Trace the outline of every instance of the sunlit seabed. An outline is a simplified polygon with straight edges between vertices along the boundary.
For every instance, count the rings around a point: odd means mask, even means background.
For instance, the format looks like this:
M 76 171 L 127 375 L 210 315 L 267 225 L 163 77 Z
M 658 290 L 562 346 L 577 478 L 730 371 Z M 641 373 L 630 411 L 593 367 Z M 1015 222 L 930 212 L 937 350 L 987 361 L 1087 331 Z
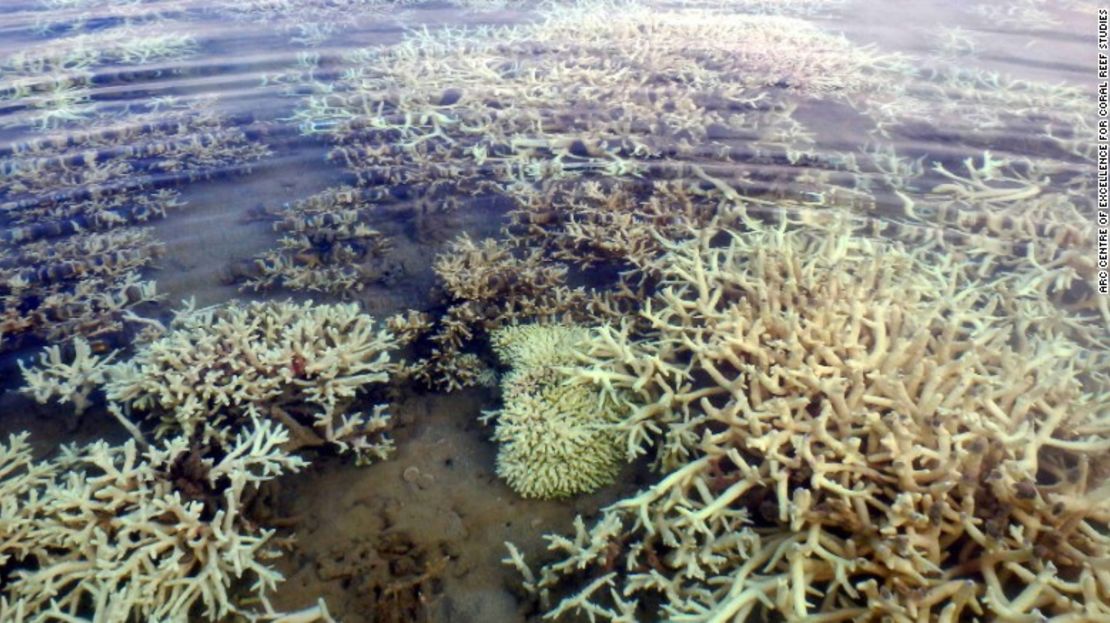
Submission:
M 842 0 L 526 3 L 513 0 L 255 0 L 244 2 L 45 0 L 0 6 L 0 429 L 12 435 L 0 448 L 0 620 L 522 621 L 527 620 L 819 621 L 1100 620 L 1110 618 L 1108 300 L 1096 292 L 1093 68 L 1096 7 L 1083 2 L 865 3 Z

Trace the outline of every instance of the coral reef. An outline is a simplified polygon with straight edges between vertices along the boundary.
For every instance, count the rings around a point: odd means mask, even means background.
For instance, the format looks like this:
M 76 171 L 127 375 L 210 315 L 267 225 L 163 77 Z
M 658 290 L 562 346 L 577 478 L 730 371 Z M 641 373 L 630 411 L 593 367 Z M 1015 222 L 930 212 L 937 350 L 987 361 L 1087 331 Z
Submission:
M 610 287 L 625 290 L 628 298 L 642 301 L 644 291 L 639 287 L 649 275 L 644 272 L 663 252 L 661 241 L 681 240 L 709 224 L 729 202 L 729 197 L 710 184 L 701 185 L 688 181 L 674 180 L 653 181 L 599 180 L 558 182 L 530 191 L 519 190 L 517 207 L 509 213 L 510 224 L 505 228 L 510 245 L 523 249 L 542 249 L 546 257 L 584 270 L 615 267 L 621 271 L 619 281 Z
M 265 562 L 279 555 L 273 544 L 273 530 L 259 529 L 245 516 L 252 497 L 264 482 L 304 468 L 304 460 L 280 450 L 289 433 L 271 421 L 255 421 L 218 451 L 199 452 L 185 437 L 177 436 L 156 447 L 140 449 L 134 439 L 116 447 L 101 441 L 85 447 L 65 447 L 57 459 L 33 462 L 25 434 L 12 436 L 6 446 L 0 444 L 0 491 L 4 492 L 0 515 L 4 538 L 0 545 L 0 560 L 7 570 L 0 584 L 0 619 L 14 623 L 44 620 L 79 621 L 91 609 L 94 621 L 109 623 L 137 620 L 224 620 L 232 614 L 250 614 L 234 597 L 236 585 L 249 586 L 250 593 L 268 607 L 267 596 L 283 578 Z
M 51 38 L 22 47 L 20 51 L 1 59 L 0 101 L 12 102 L 15 113 L 0 117 L 0 126 L 28 126 L 40 131 L 54 130 L 62 127 L 92 122 L 99 118 L 119 116 L 121 107 L 94 100 L 94 89 L 109 82 L 112 72 L 118 72 L 120 66 L 138 66 L 169 61 L 180 61 L 196 53 L 198 45 L 192 35 L 165 31 L 153 33 L 148 26 L 144 30 L 129 25 L 80 34 Z
M 244 281 L 243 288 L 258 290 L 280 287 L 293 290 L 321 291 L 333 294 L 345 294 L 360 290 L 367 284 L 387 280 L 396 270 L 396 266 L 389 262 L 387 255 L 391 245 L 390 240 L 369 225 L 374 215 L 374 205 L 362 199 L 355 188 L 338 187 L 287 205 L 276 215 L 275 230 L 285 234 L 279 241 L 279 249 L 268 251 L 248 262 L 235 277 Z
M 47 346 L 44 353 L 40 354 L 38 364 L 29 368 L 21 361 L 19 365 L 26 384 L 36 401 L 43 404 L 55 398 L 62 403 L 72 403 L 76 415 L 80 416 L 90 404 L 89 397 L 92 392 L 101 387 L 107 382 L 111 363 L 117 353 L 113 352 L 104 357 L 97 356 L 85 340 L 78 338 L 72 342 L 73 353 L 71 357 L 63 357 L 61 347 L 57 345 Z
M 376 328 L 373 318 L 358 311 L 357 305 L 316 305 L 311 303 L 271 302 L 226 305 L 200 309 L 186 308 L 178 312 L 167 331 L 139 347 L 131 358 L 104 366 L 104 361 L 80 367 L 97 371 L 96 380 L 107 377 L 103 386 L 111 411 L 134 433 L 137 429 L 129 424 L 133 413 L 154 416 L 157 437 L 182 434 L 191 439 L 226 442 L 242 424 L 255 418 L 276 419 L 293 435 L 286 449 L 329 444 L 342 452 L 352 452 L 360 464 L 388 455 L 393 443 L 383 435 L 389 420 L 386 403 L 374 406 L 370 413 L 348 413 L 348 407 L 367 386 L 384 383 L 390 379 L 390 356 L 398 342 L 386 328 Z M 23 369 L 28 392 L 40 400 L 74 395 L 73 382 L 61 379 L 77 362 L 67 363 L 44 357 L 39 366 Z M 78 391 L 88 394 L 89 387 L 84 383 Z
M 1036 293 L 1015 293 L 1013 274 L 963 280 L 959 255 L 914 251 L 840 231 L 795 229 L 782 225 L 739 233 L 709 228 L 698 239 L 671 245 L 660 263 L 662 286 L 640 313 L 649 329 L 640 333 L 616 325 L 597 331 L 582 355 L 577 379 L 629 404 L 631 415 L 622 423 L 630 455 L 654 448 L 662 479 L 639 493 L 608 507 L 590 528 L 579 519 L 574 537 L 548 537 L 561 558 L 543 566 L 537 578 L 514 548 L 507 562 L 518 567 L 554 617 L 578 609 L 595 618 L 633 622 L 649 615 L 676 621 L 742 620 L 761 611 L 788 620 L 956 620 L 970 616 L 1009 620 L 1109 616 L 1110 585 L 1100 563 L 1110 552 L 1105 489 L 1110 443 L 1107 427 L 1107 352 L 1075 340 L 1074 322 L 1037 325 L 1021 320 L 1042 310 Z M 582 591 L 566 596 L 567 577 L 589 578 Z
M 244 167 L 250 162 L 269 155 L 269 148 L 258 140 L 258 131 L 245 129 L 251 118 L 228 117 L 215 112 L 213 100 L 201 98 L 152 104 L 147 111 L 134 110 L 125 121 L 109 119 L 59 137 L 43 137 L 8 146 L 0 155 L 0 167 L 6 174 L 0 186 L 0 211 L 22 230 L 4 234 L 7 241 L 20 242 L 50 235 L 64 235 L 87 229 L 101 230 L 116 226 L 146 222 L 182 205 L 175 192 L 168 187 L 173 183 L 203 179 Z
M 546 259 L 543 248 L 517 249 L 490 238 L 477 243 L 464 234 L 449 244 L 447 250 L 437 257 L 434 268 L 442 284 L 445 310 L 431 326 L 430 335 L 409 337 L 415 344 L 415 357 L 405 368 L 406 375 L 428 385 L 449 391 L 482 383 L 488 376 L 477 357 L 464 351 L 477 338 L 512 323 L 573 321 L 586 322 L 617 315 L 621 299 L 610 293 L 567 284 L 568 266 Z
M 208 100 L 151 104 L 149 112 L 134 111 L 126 121 L 106 119 L 62 136 L 47 136 L 5 146 L 0 153 L 0 266 L 0 349 L 16 347 L 25 334 L 41 335 L 54 342 L 80 334 L 88 339 L 119 332 L 125 309 L 157 299 L 154 282 L 142 280 L 139 270 L 148 266 L 162 251 L 145 230 L 123 228 L 157 219 L 184 205 L 171 185 L 226 173 L 270 153 L 269 148 L 241 126 L 246 121 L 217 114 Z
M 574 363 L 574 346 L 588 338 L 589 330 L 581 327 L 554 325 L 513 325 L 491 333 L 491 342 L 498 357 L 511 368 L 501 379 L 503 408 L 485 412 L 483 418 L 496 421 L 493 439 L 499 442 L 497 473 L 518 493 L 527 498 L 562 498 L 589 492 L 614 481 L 623 462 L 620 434 L 614 425 L 625 417 L 623 405 L 596 389 L 583 384 L 569 384 L 559 368 Z
M 27 335 L 37 335 L 55 341 L 80 335 L 101 345 L 100 339 L 121 332 L 130 309 L 140 304 L 159 300 L 154 282 L 142 280 L 139 270 L 149 266 L 161 253 L 163 248 L 145 230 L 131 228 L 28 243 L 15 248 L 0 247 L 0 351 L 18 347 Z
M 914 79 L 893 81 L 881 91 L 853 101 L 855 107 L 873 120 L 876 126 L 871 132 L 874 136 L 890 139 L 918 136 L 924 128 L 936 129 L 946 135 L 959 138 L 960 150 L 966 150 L 965 157 L 985 149 L 1010 150 L 1017 154 L 1048 154 L 1094 160 L 1093 147 L 1084 138 L 1093 128 L 1091 121 L 1082 114 L 1085 98 L 1084 90 L 1078 86 L 1024 79 L 1012 75 L 978 68 L 961 58 L 955 60 L 943 57 L 919 60 L 920 70 L 912 75 Z
M 781 16 L 725 14 L 697 9 L 667 10 L 627 3 L 582 3 L 548 9 L 538 23 L 516 27 L 414 32 L 401 45 L 361 50 L 349 54 L 341 78 L 328 84 L 311 78 L 305 87 L 313 91 L 294 116 L 306 134 L 326 136 L 336 144 L 329 157 L 355 174 L 360 186 L 396 188 L 421 196 L 517 194 L 547 181 L 650 177 L 660 179 L 688 178 L 692 163 L 735 172 L 732 163 L 770 164 L 820 161 L 805 148 L 812 139 L 794 117 L 798 99 L 823 98 L 843 102 L 910 70 L 898 56 L 879 54 L 822 31 L 803 20 Z M 709 43 L 692 47 L 683 42 L 696 40 Z

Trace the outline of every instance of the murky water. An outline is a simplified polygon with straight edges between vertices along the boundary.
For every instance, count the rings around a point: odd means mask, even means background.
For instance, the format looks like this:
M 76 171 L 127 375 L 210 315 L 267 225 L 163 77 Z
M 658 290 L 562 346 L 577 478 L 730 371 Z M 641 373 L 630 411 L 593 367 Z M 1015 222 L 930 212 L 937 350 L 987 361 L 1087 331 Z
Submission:
M 1110 617 L 1106 492 L 1110 305 L 1098 290 L 1095 60 L 1097 7 L 1084 2 L 870 3 L 830 0 L 581 3 L 496 1 L 276 0 L 243 1 L 11 0 L 0 8 L 0 430 L 30 431 L 35 457 L 48 460 L 62 444 L 181 437 L 183 450 L 148 469 L 210 521 L 229 482 L 212 476 L 253 417 L 292 427 L 287 449 L 312 463 L 236 500 L 246 534 L 272 525 L 282 583 L 272 592 L 234 581 L 227 611 L 185 607 L 189 620 L 329 615 L 340 621 L 517 621 L 555 612 L 565 619 L 721 621 L 757 616 L 795 620 L 964 620 Z M 146 620 L 155 610 L 136 596 L 120 619 L 78 580 L 57 580 L 60 606 L 20 586 L 88 553 L 64 538 L 28 555 L 19 518 L 34 496 L 4 481 L 15 507 L 0 506 L 0 591 L 4 620 Z M 314 349 L 342 351 L 362 320 L 319 320 L 308 311 L 182 312 L 235 301 L 351 303 L 392 331 L 391 367 L 374 366 L 365 350 L 328 359 Z M 525 359 L 503 326 L 555 322 L 594 328 L 583 345 L 527 370 Z M 101 368 L 61 367 L 37 401 L 20 370 L 56 344 L 59 362 L 106 360 Z M 377 439 L 376 420 L 340 419 L 385 404 L 395 451 L 370 465 L 350 431 Z M 553 424 L 575 400 L 598 404 L 572 434 Z M 114 540 L 124 507 L 84 511 Z M 574 438 L 555 460 L 520 439 Z M 234 333 L 271 313 L 284 320 L 250 339 Z M 517 399 L 555 405 L 551 416 L 514 412 Z M 556 373 L 594 394 L 544 389 Z M 514 542 L 536 576 L 504 562 Z M 222 404 L 213 378 L 237 373 Z M 204 398 L 169 401 L 182 382 Z M 319 384 L 340 397 L 300 396 Z M 52 526 L 47 506 L 29 522 Z

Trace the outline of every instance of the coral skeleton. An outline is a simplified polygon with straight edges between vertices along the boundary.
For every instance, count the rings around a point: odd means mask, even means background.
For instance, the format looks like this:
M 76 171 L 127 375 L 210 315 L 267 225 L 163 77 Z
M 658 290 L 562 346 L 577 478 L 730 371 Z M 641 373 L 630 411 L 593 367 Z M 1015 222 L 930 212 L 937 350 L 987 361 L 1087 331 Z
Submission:
M 89 397 L 92 392 L 101 387 L 107 382 L 111 362 L 117 353 L 114 352 L 102 357 L 94 353 L 88 342 L 80 338 L 73 340 L 73 356 L 66 362 L 61 353 L 61 346 L 55 345 L 46 347 L 45 352 L 40 354 L 38 364 L 28 368 L 21 360 L 19 365 L 27 387 L 32 389 L 34 399 L 40 403 L 45 403 L 55 398 L 62 403 L 72 403 L 76 415 L 81 415 L 89 405 Z
M 445 292 L 448 305 L 446 312 L 432 325 L 425 336 L 410 335 L 410 340 L 418 343 L 417 358 L 405 366 L 405 374 L 427 385 L 451 391 L 464 387 L 482 384 L 488 376 L 473 353 L 464 352 L 478 337 L 514 323 L 541 322 L 585 322 L 616 316 L 621 303 L 620 297 L 581 286 L 569 287 L 566 282 L 568 265 L 546 259 L 543 248 L 517 249 L 491 238 L 476 242 L 463 234 L 450 243 L 447 249 L 436 258 L 434 268 Z M 426 331 L 429 325 L 419 325 Z
M 375 206 L 361 199 L 356 190 L 348 187 L 331 189 L 284 207 L 277 215 L 273 228 L 284 233 L 277 249 L 266 252 L 252 259 L 243 271 L 243 289 L 263 290 L 278 287 L 294 290 L 320 291 L 332 294 L 345 294 L 360 290 L 367 285 L 388 278 L 391 267 L 386 257 L 391 245 L 389 239 L 369 225 Z
M 134 111 L 126 121 L 103 119 L 83 129 L 60 136 L 46 136 L 8 145 L 0 153 L 0 239 L 0 350 L 18 346 L 25 335 L 39 335 L 56 342 L 79 335 L 92 339 L 122 331 L 121 317 L 129 308 L 158 299 L 154 282 L 142 280 L 141 270 L 149 267 L 162 250 L 146 231 L 127 228 L 132 225 L 149 222 L 183 206 L 179 192 L 167 184 L 220 175 L 269 154 L 267 145 L 248 137 L 241 120 L 215 113 L 210 100 L 199 99 L 145 112 Z
M 56 341 L 82 336 L 95 343 L 100 337 L 122 332 L 128 310 L 141 304 L 158 300 L 155 283 L 141 280 L 139 270 L 151 265 L 162 252 L 162 248 L 144 229 L 119 229 L 101 233 L 92 233 L 53 240 L 42 240 L 10 249 L 0 247 L 0 351 L 18 347 L 26 336 L 37 335 Z
M 800 163 L 811 158 L 809 131 L 792 117 L 799 99 L 821 98 L 845 102 L 912 70 L 899 56 L 881 54 L 819 29 L 805 20 L 779 15 L 742 15 L 692 8 L 680 10 L 629 3 L 584 2 L 547 9 L 537 23 L 513 27 L 413 31 L 399 46 L 369 48 L 349 53 L 340 79 L 327 83 L 308 78 L 309 95 L 292 118 L 306 134 L 324 136 L 336 144 L 329 157 L 354 173 L 360 186 L 393 188 L 424 196 L 512 194 L 552 181 L 678 177 L 692 162 Z

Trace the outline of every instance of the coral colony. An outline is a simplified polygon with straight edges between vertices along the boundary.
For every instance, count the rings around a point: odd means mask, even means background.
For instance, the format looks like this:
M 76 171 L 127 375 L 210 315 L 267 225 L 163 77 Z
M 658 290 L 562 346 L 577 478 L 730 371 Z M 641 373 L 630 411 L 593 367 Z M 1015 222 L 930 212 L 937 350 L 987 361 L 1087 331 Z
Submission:
M 574 363 L 574 350 L 566 346 L 585 340 L 589 332 L 583 328 L 554 325 L 516 325 L 497 330 L 491 337 L 494 350 L 512 369 L 500 379 L 504 406 L 500 411 L 486 413 L 485 417 L 497 419 L 493 438 L 501 444 L 497 460 L 497 472 L 512 488 L 525 497 L 557 498 L 592 491 L 613 481 L 622 463 L 623 453 L 616 424 L 623 418 L 620 402 L 586 385 L 564 383 L 558 368 Z
M 931 55 L 914 58 L 859 45 L 802 18 L 842 11 L 843 1 L 552 2 L 523 25 L 415 28 L 397 43 L 353 50 L 334 59 L 302 54 L 294 71 L 265 79 L 297 97 L 282 123 L 318 146 L 346 183 L 260 212 L 280 235 L 277 246 L 236 263 L 227 273 L 243 292 L 306 290 L 320 301 L 231 302 L 198 309 L 188 302 L 165 324 L 152 312 L 161 298 L 149 275 L 164 248 L 148 227 L 185 204 L 186 186 L 272 155 L 257 124 L 198 97 L 156 96 L 130 108 L 101 100 L 96 90 L 119 69 L 180 62 L 202 53 L 202 41 L 169 25 L 177 15 L 289 21 L 297 45 L 330 42 L 359 10 L 378 16 L 410 1 L 244 2 L 229 8 L 163 3 L 50 0 L 38 31 L 68 35 L 0 59 L 1 126 L 32 135 L 0 152 L 0 351 L 49 344 L 20 363 L 26 396 L 78 415 L 104 408 L 132 438 L 119 445 L 98 441 L 36 460 L 25 432 L 0 443 L 0 621 L 332 621 L 325 603 L 285 614 L 272 608 L 279 540 L 251 512 L 267 481 L 301 471 L 317 453 L 332 452 L 366 465 L 391 452 L 389 390 L 488 388 L 498 399 L 481 417 L 497 448 L 495 472 L 520 497 L 563 500 L 609 487 L 623 471 L 644 470 L 635 492 L 546 535 L 547 552 L 507 544 L 505 563 L 520 573 L 522 609 L 548 620 L 726 622 L 748 621 L 1110 621 L 1110 305 L 1094 291 L 1092 130 L 1082 89 L 1023 80 L 970 67 L 981 42 L 973 32 L 940 28 Z M 429 304 L 376 320 L 351 299 L 391 280 L 401 235 L 379 224 L 398 214 L 422 232 L 488 198 L 506 205 L 500 236 L 451 233 L 430 265 L 438 284 Z M 1029 29 L 1053 14 L 1042 0 L 1024 0 L 1003 10 L 975 3 L 960 14 Z M 824 147 L 811 110 L 836 110 L 858 126 L 859 150 Z M 923 128 L 952 138 L 945 154 L 908 156 L 897 149 Z M 83 30 L 94 10 L 111 11 L 121 26 Z M 479 10 L 518 4 L 467 0 L 454 5 Z
M 25 435 L 11 437 L 0 453 L 4 505 L 0 513 L 4 533 L 0 561 L 15 569 L 0 598 L 0 620 L 16 622 L 43 620 L 85 620 L 77 615 L 91 607 L 95 621 L 184 620 L 197 612 L 212 621 L 243 611 L 232 600 L 233 581 L 247 580 L 262 601 L 282 577 L 265 563 L 280 554 L 271 541 L 273 531 L 256 528 L 244 515 L 246 505 L 261 483 L 304 468 L 305 461 L 280 449 L 289 433 L 277 424 L 257 420 L 223 447 L 219 456 L 202 456 L 183 435 L 141 451 L 134 439 L 118 447 L 100 441 L 87 447 L 65 447 L 55 460 L 34 462 Z
M 23 368 L 28 390 L 40 403 L 55 399 L 82 407 L 92 389 L 103 388 L 111 410 L 119 416 L 154 416 L 156 437 L 180 434 L 203 443 L 227 441 L 243 423 L 259 418 L 275 419 L 292 432 L 293 438 L 286 448 L 332 444 L 341 452 L 352 452 L 360 463 L 387 456 L 392 442 L 380 435 L 388 425 L 387 404 L 375 405 L 369 414 L 348 413 L 346 409 L 362 388 L 389 380 L 390 354 L 397 343 L 387 328 L 375 328 L 373 319 L 352 305 L 301 304 L 272 302 L 180 310 L 165 333 L 138 347 L 131 359 L 114 363 L 90 355 L 88 345 L 78 338 L 73 362 L 60 362 L 56 346 L 51 348 L 34 368 Z
M 987 310 L 1014 279 L 953 280 L 955 259 L 852 238 L 844 232 L 813 233 L 784 226 L 737 232 L 727 227 L 672 246 L 661 260 L 662 286 L 640 313 L 646 331 L 610 325 L 580 347 L 578 380 L 631 409 L 620 425 L 629 457 L 653 448 L 662 477 L 656 484 L 607 508 L 590 528 L 580 520 L 574 537 L 551 536 L 551 548 L 562 556 L 533 575 L 514 549 L 511 559 L 554 615 L 577 609 L 606 620 L 637 621 L 639 602 L 660 603 L 659 619 L 690 621 L 742 620 L 757 610 L 773 610 L 788 620 L 845 620 L 882 615 L 901 620 L 958 620 L 962 615 L 1021 621 L 1033 612 L 1106 616 L 1106 578 L 1100 567 L 1110 544 L 1104 531 L 1106 490 L 1091 478 L 1107 469 L 1106 396 L 1083 389 L 1083 376 L 1106 373 L 1106 352 L 1092 352 L 1064 330 L 1035 331 Z M 565 576 L 593 578 L 581 592 L 559 597 Z M 708 242 L 719 233 L 728 237 L 720 246 Z

